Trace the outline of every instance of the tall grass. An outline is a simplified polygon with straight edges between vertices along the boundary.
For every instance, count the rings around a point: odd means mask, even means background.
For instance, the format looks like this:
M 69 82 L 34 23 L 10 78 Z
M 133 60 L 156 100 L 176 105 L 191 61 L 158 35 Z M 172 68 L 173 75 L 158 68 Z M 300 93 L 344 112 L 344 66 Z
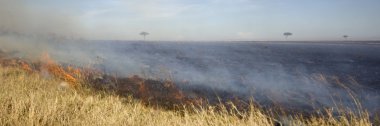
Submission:
M 0 125 L 95 125 L 152 125 L 156 126 L 179 125 L 213 125 L 217 126 L 228 125 L 272 126 L 278 123 L 275 119 L 268 115 L 260 109 L 253 106 L 249 112 L 240 112 L 237 110 L 233 113 L 226 110 L 222 111 L 218 111 L 211 106 L 200 110 L 196 108 L 190 112 L 189 109 L 185 109 L 169 111 L 145 106 L 145 105 L 131 97 L 120 97 L 111 93 L 95 91 L 85 87 L 77 89 L 71 89 L 64 86 L 61 81 L 56 78 L 43 76 L 37 73 L 28 73 L 21 69 L 17 68 L 6 68 L 0 66 Z M 337 117 L 330 114 L 333 113 L 326 110 L 327 114 L 323 116 L 313 116 L 308 118 L 298 115 L 284 117 L 279 119 L 283 124 L 292 125 L 313 125 L 318 126 L 322 125 L 363 126 L 371 126 L 368 115 L 365 113 L 360 115 L 348 114 Z

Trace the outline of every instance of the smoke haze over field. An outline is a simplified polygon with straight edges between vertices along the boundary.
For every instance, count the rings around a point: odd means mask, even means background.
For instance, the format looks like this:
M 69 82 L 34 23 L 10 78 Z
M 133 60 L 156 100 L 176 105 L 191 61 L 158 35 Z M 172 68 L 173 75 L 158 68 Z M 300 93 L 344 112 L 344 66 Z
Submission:
M 73 36 L 81 36 L 78 34 L 83 32 L 83 25 L 79 19 L 70 13 L 58 9 L 56 10 L 49 9 L 45 7 L 38 7 L 28 6 L 27 2 L 23 1 L 15 0 L 1 0 L 0 5 L 0 29 L 3 34 L 6 32 L 11 33 L 23 35 L 48 36 L 48 35 Z
M 0 49 L 19 52 L 13 53 L 16 57 L 29 58 L 38 58 L 43 53 L 49 53 L 52 58 L 62 63 L 80 66 L 91 64 L 109 73 L 115 73 L 122 77 L 138 74 L 147 78 L 164 79 L 171 79 L 178 83 L 182 89 L 189 89 L 198 88 L 230 92 L 237 96 L 248 99 L 252 96 L 263 104 L 270 100 L 292 107 L 334 107 L 333 98 L 338 98 L 345 106 L 353 108 L 352 100 L 345 89 L 337 82 L 343 82 L 363 102 L 363 106 L 371 110 L 377 110 L 380 105 L 376 101 L 380 101 L 379 88 L 380 68 L 379 43 L 363 42 L 356 44 L 345 44 L 337 42 L 315 43 L 290 42 L 222 43 L 217 42 L 181 43 L 168 42 L 112 41 L 107 39 L 142 40 L 138 33 L 146 30 L 151 33 L 147 40 L 283 40 L 282 32 L 291 31 L 296 34 L 289 39 L 300 40 L 342 40 L 341 35 L 348 33 L 357 39 L 374 40 L 379 39 L 380 17 L 373 12 L 380 12 L 378 7 L 379 1 L 369 0 L 365 3 L 352 0 L 343 1 L 330 1 L 324 0 L 315 2 L 315 6 L 300 0 L 295 0 L 291 2 L 271 2 L 247 0 L 238 0 L 233 2 L 225 0 L 212 0 L 187 2 L 183 0 L 176 1 L 166 0 L 150 0 L 142 2 L 134 2 L 118 0 L 107 1 L 93 0 L 78 1 L 70 0 L 66 2 L 39 0 L 35 1 L 13 0 L 0 0 Z M 301 7 L 310 7 L 310 10 L 301 11 Z M 97 39 L 106 39 L 103 41 L 94 41 Z M 323 15 L 330 11 L 335 13 Z M 325 9 L 321 7 L 328 4 Z

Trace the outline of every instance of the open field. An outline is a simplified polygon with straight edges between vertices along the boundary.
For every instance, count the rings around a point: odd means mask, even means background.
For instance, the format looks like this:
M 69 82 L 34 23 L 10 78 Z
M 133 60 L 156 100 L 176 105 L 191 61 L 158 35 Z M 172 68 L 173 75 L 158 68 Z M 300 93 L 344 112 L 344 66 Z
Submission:
M 8 51 L 12 56 L 24 58 L 35 57 L 31 60 L 40 59 L 41 54 L 49 54 L 51 59 L 63 65 L 68 65 L 98 69 L 103 75 L 97 79 L 96 84 L 101 85 L 109 84 L 107 88 L 119 92 L 128 92 L 129 87 L 119 82 L 124 80 L 114 80 L 113 77 L 122 78 L 129 78 L 136 75 L 141 78 L 159 81 L 171 81 L 187 98 L 206 99 L 208 103 L 217 104 L 220 100 L 224 102 L 234 99 L 239 99 L 247 103 L 253 98 L 259 104 L 265 107 L 272 107 L 279 106 L 291 110 L 303 111 L 308 113 L 316 109 L 344 107 L 356 110 L 356 105 L 351 95 L 360 100 L 361 106 L 369 111 L 371 116 L 380 112 L 380 102 L 373 101 L 380 101 L 380 71 L 380 46 L 372 44 L 377 42 L 197 42 L 153 42 L 95 41 L 58 41 L 52 42 L 44 42 L 38 43 L 22 42 L 14 47 L 22 47 L 26 45 L 43 45 L 40 50 L 26 47 L 18 49 L 22 51 Z M 144 97 L 143 93 L 139 95 Z
M 237 125 L 252 126 L 380 126 L 380 0 L 308 0 L 133 0 L 0 0 L 0 126 L 37 126 L 42 125 L 83 126 L 146 126 L 205 126 L 233 126 Z
M 342 47 L 334 53 L 327 51 L 315 51 L 323 48 L 313 50 L 300 47 L 285 46 L 280 48 L 277 43 L 255 43 L 250 48 L 246 45 L 232 45 L 226 46 L 222 43 L 218 46 L 206 44 L 186 46 L 168 43 L 159 45 L 152 43 L 118 43 L 121 45 L 99 48 L 96 43 L 90 47 L 79 50 L 66 46 L 59 48 L 53 52 L 48 51 L 37 58 L 30 59 L 21 52 L 1 52 L 0 59 L 2 65 L 0 69 L 1 93 L 1 125 L 25 125 L 30 124 L 45 125 L 261 125 L 369 125 L 374 124 L 379 126 L 378 111 L 378 92 L 376 73 L 372 76 L 363 76 L 375 72 L 378 68 L 376 55 L 372 55 L 370 49 L 356 53 L 346 53 Z M 143 65 L 142 74 L 132 76 L 127 73 L 119 73 L 111 68 L 126 63 L 125 70 L 135 65 Z M 96 56 L 95 60 L 104 60 L 88 66 L 80 65 L 84 60 L 79 58 L 92 55 Z M 233 79 L 229 85 L 222 84 L 218 85 L 205 83 L 220 76 L 223 79 Z M 351 66 L 344 72 L 337 68 L 323 69 L 332 64 L 339 66 Z M 197 49 L 205 54 L 197 58 L 189 50 Z M 217 69 L 225 69 L 234 76 L 214 72 Z M 190 80 L 181 80 L 185 71 L 192 71 L 192 74 L 187 73 Z M 341 78 L 353 73 L 362 78 L 357 81 L 353 77 Z M 164 63 L 174 66 L 161 70 L 157 70 Z M 208 78 L 199 79 L 196 84 L 197 73 L 201 73 Z M 367 72 L 359 73 L 354 71 L 366 66 Z M 123 58 L 132 58 L 135 63 L 130 64 Z M 245 74 L 245 78 L 250 78 L 254 80 L 236 79 Z M 87 54 L 91 48 L 99 49 L 91 54 Z M 109 60 L 108 56 L 118 60 L 119 64 Z M 214 49 L 198 48 L 194 47 L 215 47 Z M 253 82 L 260 80 L 264 86 Z M 340 72 L 344 75 L 329 76 Z M 348 50 L 359 50 L 349 46 Z M 329 58 L 324 57 L 325 54 L 332 54 Z M 249 69 L 257 72 L 247 71 L 240 67 Z M 281 71 L 284 73 L 277 73 L 273 71 Z M 238 60 L 241 64 L 233 63 Z M 222 86 L 231 86 L 228 89 Z M 66 61 L 72 61 L 69 65 Z M 307 68 L 302 70 L 301 66 Z M 292 85 L 298 88 L 291 88 Z
M 245 112 L 221 110 L 216 110 L 211 106 L 201 109 L 194 109 L 194 111 L 183 110 L 175 110 L 169 111 L 157 108 L 146 106 L 139 101 L 129 97 L 120 97 L 114 94 L 110 93 L 95 91 L 90 88 L 83 87 L 76 89 L 71 89 L 61 84 L 63 81 L 56 78 L 46 78 L 37 73 L 28 73 L 21 69 L 0 67 L 0 98 L 0 114 L 2 115 L 0 119 L 0 125 L 219 125 L 244 125 L 271 126 L 276 123 L 274 118 L 263 113 L 266 113 L 259 108 L 252 107 L 249 112 Z M 367 113 L 356 116 L 353 113 L 335 117 L 331 113 L 322 117 L 318 116 L 305 118 L 300 115 L 291 117 L 283 118 L 282 123 L 290 125 L 313 125 L 317 126 L 324 125 L 344 125 L 371 126 Z

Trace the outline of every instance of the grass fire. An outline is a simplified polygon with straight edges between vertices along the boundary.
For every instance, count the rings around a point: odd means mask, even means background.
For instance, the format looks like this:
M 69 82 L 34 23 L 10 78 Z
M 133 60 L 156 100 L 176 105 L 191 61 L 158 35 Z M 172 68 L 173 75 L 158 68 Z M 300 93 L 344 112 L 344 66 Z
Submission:
M 87 65 L 77 65 L 56 61 L 46 52 L 42 52 L 39 58 L 33 59 L 14 57 L 18 52 L 11 52 L 1 51 L 1 66 L 3 70 L 3 79 L 6 80 L 11 78 L 16 79 L 20 76 L 24 78 L 30 76 L 37 76 L 41 82 L 51 82 L 49 90 L 63 90 L 61 93 L 75 92 L 75 94 L 79 93 L 80 97 L 93 97 L 92 95 L 99 97 L 114 97 L 120 100 L 129 100 L 130 104 L 137 104 L 156 111 L 172 111 L 179 114 L 177 118 L 186 119 L 186 115 L 196 116 L 201 113 L 206 114 L 204 116 L 212 116 L 211 113 L 218 113 L 219 116 L 235 120 L 237 124 L 250 125 L 249 121 L 260 121 L 252 124 L 263 125 L 278 125 L 282 124 L 291 125 L 299 125 L 303 124 L 314 125 L 349 125 L 353 124 L 362 125 L 371 125 L 371 123 L 376 123 L 378 111 L 377 107 L 372 108 L 367 106 L 364 102 L 377 100 L 379 96 L 361 96 L 361 90 L 371 91 L 352 78 L 342 79 L 337 76 L 328 76 L 324 74 L 315 74 L 309 79 L 319 82 L 320 86 L 329 85 L 335 88 L 327 89 L 335 91 L 327 98 L 333 102 L 335 106 L 329 106 L 318 98 L 321 96 L 316 96 L 311 92 L 306 93 L 299 96 L 302 92 L 281 92 L 284 98 L 288 98 L 289 102 L 283 102 L 278 99 L 276 92 L 263 93 L 253 89 L 250 97 L 246 97 L 244 92 L 237 92 L 216 88 L 194 84 L 190 81 L 179 81 L 167 79 L 153 78 L 148 76 L 147 74 L 126 76 L 113 74 L 107 71 L 108 67 L 97 64 Z M 32 124 L 42 124 L 58 122 L 60 123 L 79 124 L 71 121 L 57 120 L 50 122 L 47 119 L 45 123 L 37 122 Z M 2 124 L 17 124 L 18 119 L 13 120 L 7 117 Z M 4 115 L 17 114 L 24 114 L 22 113 L 8 113 L 4 111 Z M 300 97 L 303 97 L 309 101 L 298 101 Z M 17 108 L 8 108 L 8 111 L 16 111 Z M 13 107 L 13 103 L 3 102 Z M 215 118 L 214 121 L 223 121 L 219 118 Z M 30 124 L 29 123 L 24 120 L 23 124 Z M 102 122 L 106 125 L 111 123 Z M 12 98 L 10 95 L 5 98 Z M 370 105 L 376 105 L 375 102 Z M 129 124 L 129 121 L 123 123 Z M 29 121 L 34 120 L 32 117 Z
M 330 1 L 326 0 L 307 2 L 297 0 L 284 2 L 242 0 L 170 1 L 164 0 L 132 1 L 115 0 L 111 1 L 27 1 L 1 0 L 0 8 L 0 125 L 164 125 L 229 125 L 278 126 L 319 126 L 323 125 L 346 126 L 371 126 L 380 125 L 380 66 L 379 9 L 377 1 L 362 2 L 353 0 L 343 1 Z

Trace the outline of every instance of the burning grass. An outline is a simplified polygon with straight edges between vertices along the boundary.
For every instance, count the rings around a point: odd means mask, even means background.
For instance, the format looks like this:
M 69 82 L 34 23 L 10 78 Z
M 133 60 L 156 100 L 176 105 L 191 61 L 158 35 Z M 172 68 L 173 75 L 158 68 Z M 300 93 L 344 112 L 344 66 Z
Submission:
M 173 82 L 167 81 L 160 81 L 142 78 L 138 76 L 119 78 L 103 74 L 95 69 L 85 68 L 76 68 L 72 66 L 59 65 L 47 55 L 43 55 L 40 61 L 28 61 L 21 59 L 14 58 L 0 57 L 0 78 L 1 86 L 0 113 L 2 116 L 0 119 L 0 125 L 261 125 L 274 125 L 278 124 L 297 125 L 360 125 L 367 126 L 371 125 L 368 113 L 364 112 L 360 113 L 345 111 L 338 115 L 334 115 L 333 111 L 329 109 L 323 110 L 321 114 L 302 116 L 302 113 L 282 114 L 275 109 L 266 108 L 265 111 L 253 102 L 247 103 L 236 98 L 228 101 L 221 101 L 216 104 L 209 101 L 200 95 L 189 97 L 187 93 L 178 88 Z M 59 85 L 64 81 L 69 84 L 69 87 L 63 87 Z
M 73 69 L 73 68 L 69 66 L 65 69 L 61 66 L 52 60 L 47 53 L 46 53 L 42 55 L 41 60 L 42 61 L 40 69 L 45 70 L 50 74 L 57 78 L 69 83 L 72 88 L 74 88 L 78 87 L 79 81 L 78 83 L 78 78 L 73 77 L 76 75 L 78 77 L 79 77 L 80 71 L 79 69 Z

